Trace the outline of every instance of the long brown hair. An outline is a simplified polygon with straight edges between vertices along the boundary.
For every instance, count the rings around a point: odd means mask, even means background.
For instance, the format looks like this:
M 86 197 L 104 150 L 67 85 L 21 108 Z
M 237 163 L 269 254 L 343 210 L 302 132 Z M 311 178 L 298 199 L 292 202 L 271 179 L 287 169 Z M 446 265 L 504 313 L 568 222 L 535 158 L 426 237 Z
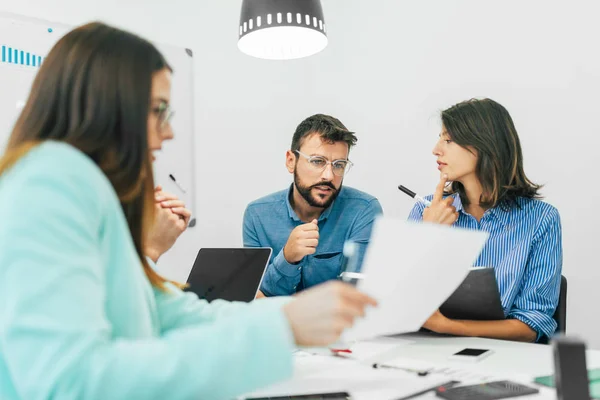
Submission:
M 523 157 L 519 138 L 511 116 L 503 106 L 493 100 L 487 99 L 472 99 L 457 104 L 441 112 L 442 123 L 447 133 L 455 143 L 470 151 L 475 151 L 477 155 L 476 173 L 483 190 L 480 200 L 480 205 L 488 209 L 499 205 L 504 208 L 518 206 L 517 197 L 534 198 L 540 198 L 539 190 L 542 186 L 533 183 L 525 174 L 523 166 Z M 469 204 L 464 187 L 461 182 L 453 182 L 447 193 L 459 193 L 461 200 L 465 206 Z
M 153 73 L 166 68 L 171 69 L 162 55 L 151 43 L 133 34 L 96 22 L 76 28 L 59 40 L 46 57 L 34 80 L 28 100 L 15 125 L 7 145 L 6 153 L 0 163 L 0 175 L 9 168 L 31 149 L 43 141 L 50 140 L 65 142 L 80 150 L 95 162 L 109 179 L 120 200 L 136 250 L 148 278 L 153 285 L 164 290 L 166 280 L 157 274 L 149 265 L 143 253 L 146 237 L 154 217 L 153 175 L 147 140 L 147 128 Z

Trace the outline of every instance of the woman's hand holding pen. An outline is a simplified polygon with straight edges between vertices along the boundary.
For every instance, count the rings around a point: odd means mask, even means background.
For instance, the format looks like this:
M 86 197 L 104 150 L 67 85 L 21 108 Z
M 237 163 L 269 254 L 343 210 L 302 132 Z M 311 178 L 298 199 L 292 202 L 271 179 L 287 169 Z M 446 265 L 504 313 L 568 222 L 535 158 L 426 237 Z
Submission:
M 356 318 L 364 316 L 366 307 L 378 305 L 375 300 L 348 284 L 337 281 L 331 281 L 298 293 L 290 302 L 285 305 L 283 309 L 292 330 L 296 344 L 306 346 L 322 346 L 331 344 L 337 341 L 344 330 L 352 326 Z
M 453 196 L 449 196 L 445 199 L 443 199 L 444 189 L 447 182 L 447 175 L 443 174 L 437 186 L 430 206 L 425 208 L 423 215 L 423 221 L 441 224 L 450 225 L 454 224 L 458 218 L 458 213 L 452 204 L 454 200 Z

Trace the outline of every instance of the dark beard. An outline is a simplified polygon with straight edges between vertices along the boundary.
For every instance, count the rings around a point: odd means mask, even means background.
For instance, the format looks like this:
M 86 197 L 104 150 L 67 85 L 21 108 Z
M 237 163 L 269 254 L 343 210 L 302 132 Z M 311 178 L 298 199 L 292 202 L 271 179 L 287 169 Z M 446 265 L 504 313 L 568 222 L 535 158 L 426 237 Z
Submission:
M 309 186 L 303 186 L 300 182 L 296 171 L 294 171 L 294 184 L 296 188 L 300 194 L 305 200 L 309 205 L 313 207 L 326 209 L 332 204 L 339 194 L 342 187 L 341 184 L 339 189 L 336 189 L 331 182 L 321 182 L 317 184 Z M 326 202 L 324 203 L 319 202 L 313 195 L 311 189 L 317 186 L 326 186 L 332 189 L 332 194 Z

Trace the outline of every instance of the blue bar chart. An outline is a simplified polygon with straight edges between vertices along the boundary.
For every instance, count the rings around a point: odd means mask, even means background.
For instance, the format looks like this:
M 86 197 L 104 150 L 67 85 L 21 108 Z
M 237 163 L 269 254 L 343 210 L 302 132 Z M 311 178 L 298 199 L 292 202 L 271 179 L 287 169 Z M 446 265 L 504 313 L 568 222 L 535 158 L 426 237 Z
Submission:
M 41 66 L 43 61 L 43 57 L 29 52 L 6 45 L 1 45 L 0 62 L 2 63 L 15 64 L 25 66 L 37 67 Z

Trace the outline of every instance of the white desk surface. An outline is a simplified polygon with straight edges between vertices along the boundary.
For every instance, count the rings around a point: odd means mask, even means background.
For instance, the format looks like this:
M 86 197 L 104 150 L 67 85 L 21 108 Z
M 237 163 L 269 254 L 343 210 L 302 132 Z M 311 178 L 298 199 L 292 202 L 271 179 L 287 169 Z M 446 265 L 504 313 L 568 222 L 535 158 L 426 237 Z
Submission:
M 360 361 L 354 360 L 343 360 L 342 362 L 370 365 L 374 362 L 384 363 L 388 361 L 402 359 L 414 360 L 422 364 L 441 365 L 455 369 L 464 377 L 456 380 L 466 381 L 474 376 L 489 376 L 489 380 L 510 379 L 540 388 L 540 394 L 518 397 L 518 399 L 556 399 L 555 391 L 532 383 L 532 377 L 553 374 L 552 346 L 547 345 L 523 343 L 479 338 L 447 337 L 422 333 L 415 333 L 395 336 L 399 346 L 383 355 L 374 356 Z M 477 362 L 465 362 L 449 360 L 449 356 L 464 348 L 489 348 L 494 352 L 486 358 Z M 314 370 L 313 376 L 328 375 L 327 369 L 343 368 L 339 357 L 323 356 L 314 356 L 316 361 L 310 361 Z M 396 397 L 376 391 L 371 394 L 362 390 L 355 394 L 350 387 L 349 391 L 356 399 L 383 400 L 392 400 Z M 302 380 L 301 375 L 306 372 L 306 356 L 296 358 L 297 368 L 294 378 L 289 381 L 291 387 L 297 387 Z M 600 350 L 588 350 L 587 355 L 588 368 L 600 368 Z M 397 370 L 399 378 L 419 379 L 416 375 Z M 422 400 L 431 399 L 439 399 L 433 392 L 417 398 Z M 350 379 L 354 381 L 360 381 L 361 369 Z M 372 379 L 373 375 L 366 374 L 365 379 Z M 364 365 L 356 365 L 357 368 L 362 368 L 367 372 Z M 322 368 L 317 364 L 322 362 Z
M 509 373 L 530 376 L 553 375 L 553 365 L 552 346 L 548 345 L 525 343 L 479 338 L 457 337 L 445 337 L 423 333 L 415 333 L 396 336 L 401 339 L 413 341 L 413 343 L 399 348 L 386 359 L 397 357 L 407 357 L 435 363 L 449 364 L 464 369 L 473 369 L 484 373 L 505 375 Z M 462 348 L 477 348 L 492 349 L 494 353 L 482 360 L 475 363 L 451 361 L 447 358 Z M 600 350 L 588 350 L 586 355 L 588 368 L 600 368 Z
M 552 347 L 548 345 L 524 343 L 480 338 L 444 337 L 428 334 L 417 333 L 413 334 L 399 335 L 398 338 L 413 341 L 413 343 L 399 348 L 385 359 L 392 359 L 396 357 L 407 357 L 434 363 L 444 364 L 454 366 L 459 369 L 481 374 L 487 374 L 500 378 L 513 379 L 540 389 L 540 394 L 536 395 L 519 397 L 518 399 L 556 399 L 555 391 L 531 383 L 533 377 L 554 374 Z M 474 363 L 448 360 L 448 356 L 466 347 L 491 349 L 495 352 L 483 360 Z M 588 350 L 586 356 L 588 368 L 600 368 L 600 350 Z M 439 399 L 433 393 L 418 398 L 423 400 L 430 399 Z

